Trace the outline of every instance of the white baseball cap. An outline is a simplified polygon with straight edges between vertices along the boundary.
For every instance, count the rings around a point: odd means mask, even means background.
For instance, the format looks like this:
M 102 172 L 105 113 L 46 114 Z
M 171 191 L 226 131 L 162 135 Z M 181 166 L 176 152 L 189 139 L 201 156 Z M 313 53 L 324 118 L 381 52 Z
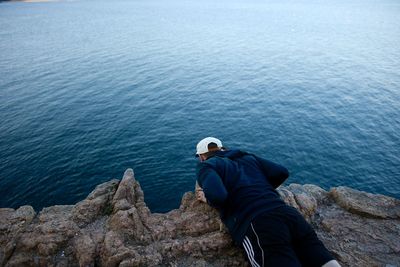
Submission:
M 216 144 L 218 148 L 222 148 L 222 143 L 219 139 L 212 137 L 206 137 L 199 142 L 196 147 L 196 156 L 209 152 L 209 150 L 208 146 L 210 143 L 214 143 Z

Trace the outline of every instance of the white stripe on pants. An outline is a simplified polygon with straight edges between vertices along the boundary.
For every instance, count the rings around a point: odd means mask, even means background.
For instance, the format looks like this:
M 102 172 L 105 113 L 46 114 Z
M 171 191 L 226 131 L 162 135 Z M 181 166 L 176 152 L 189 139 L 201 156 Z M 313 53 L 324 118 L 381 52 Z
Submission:
M 260 266 L 257 262 L 254 257 L 254 252 L 253 247 L 248 237 L 246 235 L 243 241 L 243 246 L 246 252 L 252 267 L 260 267 Z

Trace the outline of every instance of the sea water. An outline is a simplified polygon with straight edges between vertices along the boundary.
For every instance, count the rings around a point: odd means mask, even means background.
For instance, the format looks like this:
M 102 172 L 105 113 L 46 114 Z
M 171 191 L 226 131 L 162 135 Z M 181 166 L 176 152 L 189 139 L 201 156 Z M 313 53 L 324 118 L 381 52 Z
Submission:
M 213 136 L 220 138 L 226 147 L 246 150 L 286 166 L 292 174 L 286 183 L 311 183 L 327 188 L 343 185 L 370 192 L 400 197 L 400 4 L 398 0 L 200 0 L 136 0 L 90 1 L 78 0 L 27 3 L 21 2 L 1 2 L 0 10 L 0 207 L 17 207 L 28 204 L 37 209 L 54 204 L 72 204 L 83 199 L 99 184 L 114 178 L 121 178 L 125 169 L 132 166 L 145 194 L 145 200 L 153 212 L 164 212 L 178 207 L 183 193 L 193 189 L 195 181 L 195 145 L 202 137 Z

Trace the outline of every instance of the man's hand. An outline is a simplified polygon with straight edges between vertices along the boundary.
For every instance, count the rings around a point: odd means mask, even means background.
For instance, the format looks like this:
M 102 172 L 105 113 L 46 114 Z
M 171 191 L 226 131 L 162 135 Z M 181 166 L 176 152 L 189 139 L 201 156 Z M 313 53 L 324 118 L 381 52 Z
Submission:
M 207 203 L 207 201 L 205 197 L 205 195 L 202 188 L 199 186 L 197 182 L 196 183 L 195 190 L 195 194 L 198 201 L 202 202 Z
M 207 203 L 207 201 L 205 197 L 205 195 L 203 191 L 204 190 L 197 190 L 196 193 L 196 197 L 198 201 L 202 202 Z

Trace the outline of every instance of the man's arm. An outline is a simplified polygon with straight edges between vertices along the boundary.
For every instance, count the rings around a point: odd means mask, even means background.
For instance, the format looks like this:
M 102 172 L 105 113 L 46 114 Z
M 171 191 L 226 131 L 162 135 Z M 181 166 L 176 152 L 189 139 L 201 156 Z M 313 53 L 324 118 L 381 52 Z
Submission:
M 280 165 L 262 158 L 257 156 L 255 156 L 264 174 L 267 178 L 271 185 L 275 188 L 279 187 L 289 176 L 289 174 L 288 170 L 284 167 Z
M 208 203 L 212 206 L 216 208 L 222 207 L 224 205 L 228 195 L 228 193 L 223 183 L 221 178 L 216 171 L 206 164 L 200 163 L 198 167 L 197 176 L 197 180 L 200 187 L 202 188 Z

